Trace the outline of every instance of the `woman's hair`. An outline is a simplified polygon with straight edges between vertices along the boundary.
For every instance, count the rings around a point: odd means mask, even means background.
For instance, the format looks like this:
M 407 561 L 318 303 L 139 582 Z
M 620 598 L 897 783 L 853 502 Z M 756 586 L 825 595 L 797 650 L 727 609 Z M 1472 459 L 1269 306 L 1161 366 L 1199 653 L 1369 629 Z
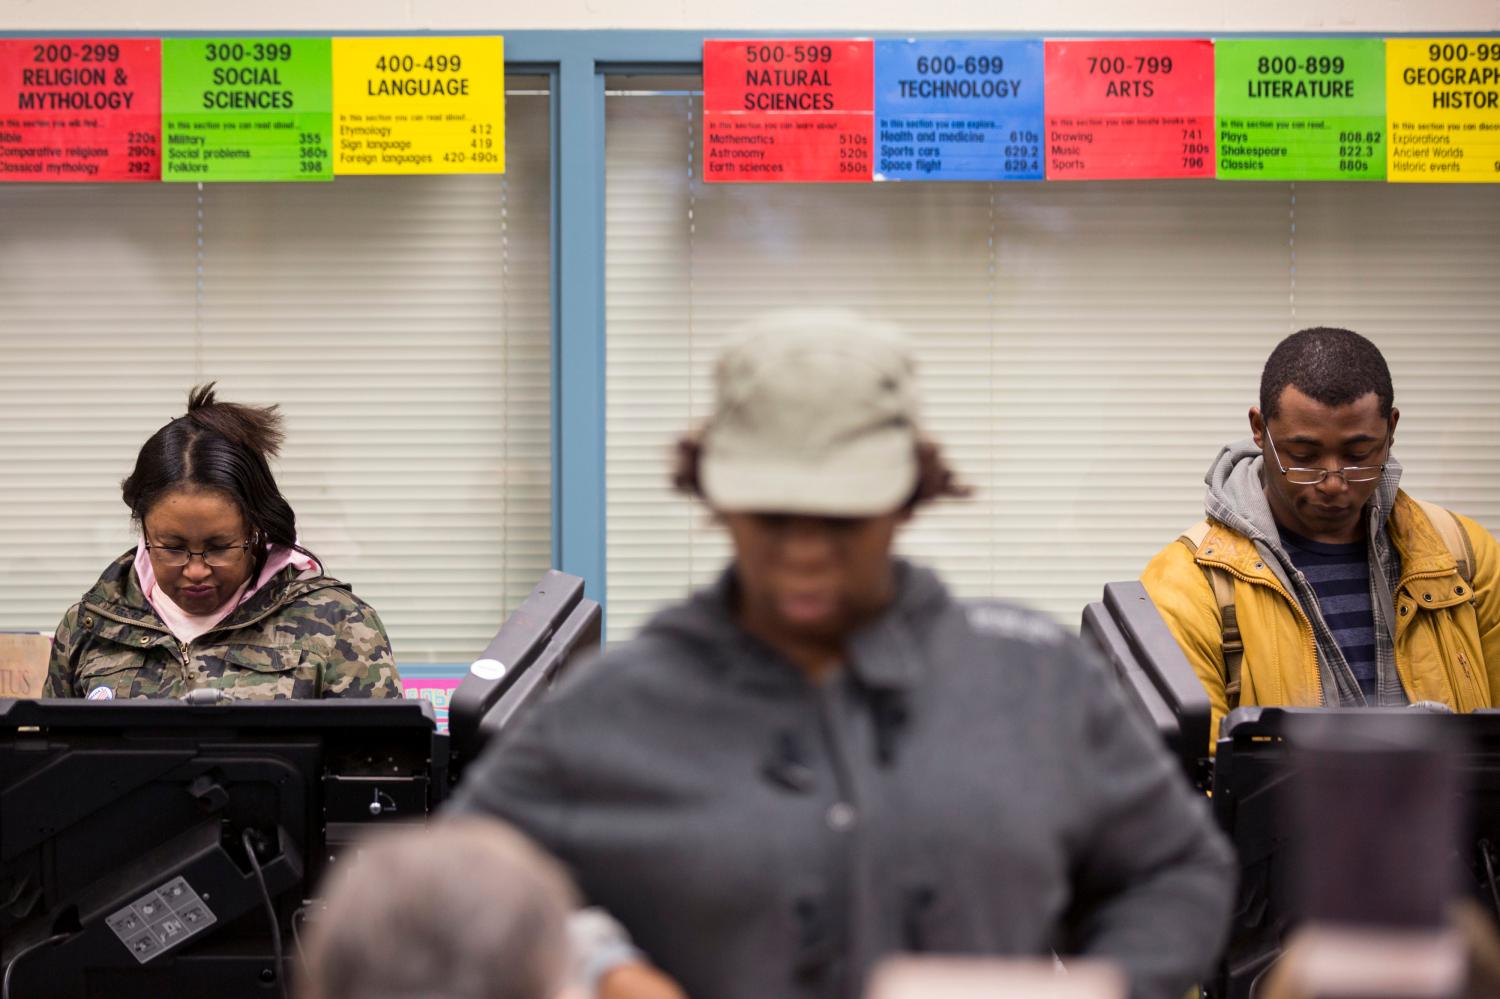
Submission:
M 912 492 L 899 509 L 904 513 L 909 513 L 934 500 L 944 497 L 962 498 L 972 495 L 972 488 L 958 480 L 957 475 L 946 462 L 939 447 L 934 441 L 919 437 L 916 442 L 917 480 Z M 672 486 L 678 492 L 701 499 L 706 499 L 701 483 L 702 443 L 700 434 L 691 434 L 678 439 L 672 475 Z
M 132 473 L 121 482 L 123 498 L 138 525 L 164 495 L 177 489 L 208 490 L 223 494 L 237 506 L 250 532 L 258 567 L 269 545 L 296 546 L 295 514 L 276 484 L 267 460 L 277 454 L 284 438 L 278 406 L 252 407 L 216 401 L 213 382 L 192 389 L 186 414 L 169 422 L 144 442 Z

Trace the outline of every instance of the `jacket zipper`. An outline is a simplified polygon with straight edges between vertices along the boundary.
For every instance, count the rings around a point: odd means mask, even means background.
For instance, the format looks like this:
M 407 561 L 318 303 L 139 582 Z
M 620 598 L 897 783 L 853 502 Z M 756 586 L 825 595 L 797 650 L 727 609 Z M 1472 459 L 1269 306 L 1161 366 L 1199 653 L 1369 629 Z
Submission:
M 1253 577 L 1223 562 L 1202 560 L 1208 564 L 1227 572 L 1233 577 L 1251 584 L 1269 586 L 1286 600 L 1304 625 L 1309 640 L 1306 645 L 1316 667 L 1317 662 L 1316 643 L 1310 621 L 1298 602 L 1290 596 L 1278 581 L 1268 581 L 1262 578 Z M 1410 583 L 1417 580 L 1440 577 L 1449 574 L 1442 571 L 1431 571 L 1422 573 L 1414 573 L 1399 580 L 1394 592 L 1398 593 Z M 1315 668 L 1314 675 L 1319 703 L 1326 703 L 1320 668 Z M 1471 667 L 1463 653 L 1459 653 L 1458 658 L 1467 678 L 1472 679 Z M 1241 677 L 1243 682 L 1243 665 Z
M 1314 666 L 1314 678 L 1319 704 L 1326 704 L 1326 699 L 1321 674 L 1321 669 L 1318 665 L 1316 643 L 1311 622 L 1296 599 L 1292 598 L 1278 580 L 1270 581 L 1249 575 L 1221 561 L 1205 562 L 1203 564 L 1208 564 L 1227 572 L 1233 577 L 1251 584 L 1270 587 L 1287 601 L 1303 625 L 1306 637 L 1305 650 L 1311 655 Z M 1241 662 L 1241 683 L 1243 691 L 1244 668 Z
M 106 619 L 136 627 L 140 627 L 166 634 L 174 640 L 183 669 L 183 680 L 185 687 L 189 680 L 191 668 L 190 642 L 185 644 L 177 641 L 168 629 L 146 622 L 134 620 L 111 613 L 93 604 L 86 603 L 82 605 L 88 610 Z M 264 620 L 280 609 L 287 601 L 279 601 L 259 615 L 235 625 L 234 629 L 250 626 Z M 221 630 L 231 630 L 217 626 L 204 634 L 209 635 Z
M 844 860 L 842 890 L 837 902 L 835 941 L 847 954 L 854 954 L 861 949 L 859 915 L 862 905 L 860 886 L 861 866 L 858 858 L 861 827 L 864 821 L 847 744 L 844 740 L 840 712 L 841 678 L 835 677 L 833 681 L 816 684 L 813 691 L 817 706 L 822 734 L 834 775 L 836 799 L 825 814 L 825 822 L 835 834 L 846 839 L 841 853 Z M 841 976 L 840 993 L 851 994 L 854 980 L 848 969 L 853 962 L 847 962 Z

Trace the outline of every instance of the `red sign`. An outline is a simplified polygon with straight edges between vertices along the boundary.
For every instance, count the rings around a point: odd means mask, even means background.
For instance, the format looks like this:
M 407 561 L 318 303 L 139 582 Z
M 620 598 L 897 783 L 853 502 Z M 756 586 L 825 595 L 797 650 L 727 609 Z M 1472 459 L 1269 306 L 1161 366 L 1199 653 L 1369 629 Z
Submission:
M 161 74 L 160 41 L 155 39 L 0 39 L 0 181 L 157 181 L 161 175 Z
M 872 178 L 872 147 L 874 115 L 873 45 L 872 41 L 781 39 L 773 40 L 706 40 L 703 55 L 704 93 L 703 178 L 710 182 L 869 182 Z
M 1048 181 L 1215 176 L 1213 44 L 1207 40 L 1104 40 L 1100 41 L 1047 41 L 1045 54 L 1046 174 Z

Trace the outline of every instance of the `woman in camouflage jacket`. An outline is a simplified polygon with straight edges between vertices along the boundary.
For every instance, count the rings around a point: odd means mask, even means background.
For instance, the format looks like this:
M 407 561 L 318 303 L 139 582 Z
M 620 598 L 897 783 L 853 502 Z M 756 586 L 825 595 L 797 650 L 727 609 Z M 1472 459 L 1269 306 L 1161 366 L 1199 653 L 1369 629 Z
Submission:
M 211 383 L 191 393 L 187 414 L 167 424 L 143 445 L 133 472 L 122 484 L 124 498 L 143 534 L 139 547 L 114 561 L 79 602 L 67 611 L 57 631 L 44 696 L 107 699 L 126 697 L 177 697 L 205 687 L 230 698 L 401 697 L 402 690 L 386 632 L 377 614 L 340 581 L 323 574 L 318 560 L 297 544 L 294 513 L 275 484 L 267 461 L 281 445 L 280 417 L 275 407 L 260 409 L 216 402 Z

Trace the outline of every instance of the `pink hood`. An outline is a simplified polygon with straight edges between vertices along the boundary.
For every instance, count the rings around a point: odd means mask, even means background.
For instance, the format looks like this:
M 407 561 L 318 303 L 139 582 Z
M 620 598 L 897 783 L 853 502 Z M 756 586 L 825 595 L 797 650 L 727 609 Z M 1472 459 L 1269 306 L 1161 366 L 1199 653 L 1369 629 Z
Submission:
M 208 615 L 194 616 L 182 611 L 158 586 L 143 538 L 138 544 L 134 566 L 143 594 L 174 635 L 185 644 L 212 629 L 238 606 L 257 592 L 289 565 L 299 569 L 299 579 L 321 574 L 322 568 L 315 560 L 288 546 L 272 545 L 264 566 L 256 579 L 248 582 L 221 607 Z

